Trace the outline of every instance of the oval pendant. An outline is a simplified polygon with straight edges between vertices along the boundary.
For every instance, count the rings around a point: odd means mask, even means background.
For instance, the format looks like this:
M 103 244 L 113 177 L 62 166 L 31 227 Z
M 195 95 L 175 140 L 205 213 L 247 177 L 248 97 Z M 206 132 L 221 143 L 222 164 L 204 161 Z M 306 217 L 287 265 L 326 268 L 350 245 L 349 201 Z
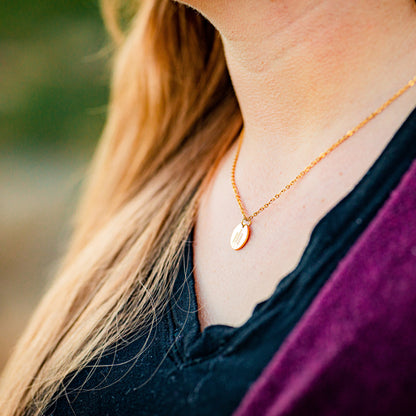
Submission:
M 231 246 L 234 250 L 238 250 L 242 248 L 246 243 L 248 240 L 250 232 L 249 227 L 247 224 L 243 225 L 240 223 L 234 229 L 231 236 L 230 241 Z

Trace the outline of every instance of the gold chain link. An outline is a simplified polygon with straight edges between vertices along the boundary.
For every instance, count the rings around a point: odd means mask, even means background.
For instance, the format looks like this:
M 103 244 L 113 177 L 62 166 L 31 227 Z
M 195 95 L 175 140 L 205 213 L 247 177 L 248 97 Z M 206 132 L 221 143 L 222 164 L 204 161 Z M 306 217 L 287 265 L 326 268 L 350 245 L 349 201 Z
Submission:
M 235 171 L 237 160 L 240 152 L 243 136 L 244 126 L 238 138 L 238 146 L 231 172 L 231 177 L 233 189 L 243 217 L 242 224 L 250 225 L 252 219 L 267 208 L 285 192 L 291 188 L 295 183 L 303 177 L 317 164 L 342 143 L 357 132 L 361 128 L 385 109 L 395 100 L 416 83 L 416 76 L 411 80 L 375 111 L 364 120 L 359 123 L 356 127 L 349 131 L 342 137 L 322 153 L 307 166 L 293 179 L 282 189 L 276 194 L 265 204 L 251 215 L 249 216 L 246 215 L 246 210 L 243 204 L 237 187 L 235 181 Z

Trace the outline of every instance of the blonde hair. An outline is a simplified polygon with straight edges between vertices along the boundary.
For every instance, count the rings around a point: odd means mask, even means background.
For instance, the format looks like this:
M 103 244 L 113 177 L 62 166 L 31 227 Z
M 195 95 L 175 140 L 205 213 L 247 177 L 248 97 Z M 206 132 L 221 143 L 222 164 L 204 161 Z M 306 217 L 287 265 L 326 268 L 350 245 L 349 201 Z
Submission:
M 139 4 L 102 0 L 102 10 L 108 27 L 117 43 L 108 118 L 92 164 L 84 195 L 75 218 L 75 227 L 70 246 L 56 279 L 36 311 L 4 371 L 0 392 L 0 407 L 4 415 L 40 415 L 59 391 L 65 379 L 74 375 L 94 359 L 133 332 L 149 328 L 168 301 L 184 244 L 194 222 L 199 196 L 209 181 L 219 162 L 236 138 L 242 126 L 242 118 L 227 70 L 220 37 L 212 25 L 194 10 L 171 0 L 142 0 Z M 117 23 L 128 5 L 134 13 L 124 36 Z

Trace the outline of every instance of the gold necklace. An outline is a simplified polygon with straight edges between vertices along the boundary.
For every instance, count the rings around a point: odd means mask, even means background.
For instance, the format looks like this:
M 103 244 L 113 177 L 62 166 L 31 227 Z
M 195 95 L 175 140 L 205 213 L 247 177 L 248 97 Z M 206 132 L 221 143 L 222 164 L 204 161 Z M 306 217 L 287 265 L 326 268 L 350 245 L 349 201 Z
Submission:
M 234 192 L 243 217 L 240 223 L 234 229 L 231 236 L 230 241 L 231 246 L 234 250 L 238 250 L 244 247 L 248 240 L 250 235 L 250 226 L 253 218 L 268 207 L 285 192 L 289 189 L 318 163 L 342 143 L 354 134 L 372 119 L 386 108 L 396 99 L 416 83 L 416 76 L 403 87 L 382 105 L 354 128 L 348 132 L 315 159 L 293 179 L 286 185 L 265 204 L 251 215 L 247 215 L 235 182 L 235 169 L 242 142 L 244 126 L 238 138 L 238 148 L 234 160 L 231 173 L 231 179 Z

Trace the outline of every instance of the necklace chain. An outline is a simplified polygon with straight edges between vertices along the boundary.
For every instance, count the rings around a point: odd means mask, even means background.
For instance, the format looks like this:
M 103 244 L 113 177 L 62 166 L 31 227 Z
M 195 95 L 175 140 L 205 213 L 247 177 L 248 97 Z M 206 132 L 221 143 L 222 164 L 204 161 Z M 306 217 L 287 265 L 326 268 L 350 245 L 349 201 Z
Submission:
M 238 139 L 238 146 L 232 167 L 231 174 L 231 178 L 233 189 L 243 217 L 241 222 L 242 226 L 249 226 L 252 219 L 267 208 L 285 192 L 291 188 L 295 183 L 307 174 L 310 170 L 343 142 L 353 135 L 371 120 L 379 114 L 391 104 L 395 100 L 416 83 L 416 75 L 403 87 L 375 111 L 362 121 L 355 127 L 338 140 L 316 158 L 307 166 L 293 179 L 286 185 L 266 203 L 260 208 L 252 214 L 248 216 L 245 208 L 242 202 L 235 180 L 235 169 L 241 147 L 244 129 L 242 129 Z

